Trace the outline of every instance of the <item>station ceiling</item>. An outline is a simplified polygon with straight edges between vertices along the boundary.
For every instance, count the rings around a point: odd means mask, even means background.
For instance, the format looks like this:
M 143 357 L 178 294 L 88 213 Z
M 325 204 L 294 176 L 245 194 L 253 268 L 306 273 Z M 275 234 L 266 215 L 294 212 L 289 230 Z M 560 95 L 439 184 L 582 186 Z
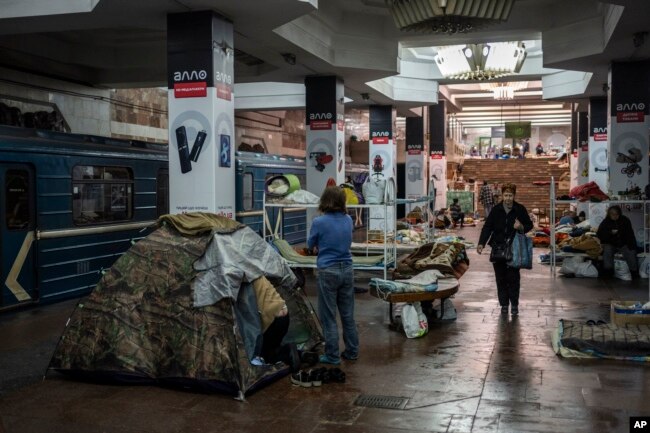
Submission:
M 507 41 L 535 41 L 535 48 L 526 60 L 529 64 L 521 74 L 507 80 L 528 80 L 530 93 L 520 104 L 553 104 L 584 101 L 587 97 L 604 96 L 609 65 L 613 61 L 631 61 L 650 58 L 650 44 L 638 36 L 650 28 L 650 8 L 646 0 L 515 0 L 508 21 L 464 34 L 422 34 L 399 32 L 383 0 L 137 0 L 21 0 L 0 0 L 0 66 L 100 87 L 118 88 L 166 86 L 166 14 L 197 10 L 213 10 L 233 21 L 235 32 L 235 83 L 277 82 L 302 83 L 306 75 L 333 74 L 342 77 L 352 105 L 393 104 L 403 109 L 423 105 L 422 101 L 392 98 L 368 83 L 397 76 L 426 87 L 432 80 L 438 84 L 441 97 L 450 101 L 450 111 L 464 113 L 464 108 L 482 105 L 500 107 L 504 104 L 491 98 L 466 96 L 479 93 L 478 83 L 444 79 L 433 63 L 420 55 L 423 51 L 445 45 Z M 569 88 L 554 85 L 560 81 L 551 77 L 564 71 L 572 73 L 564 81 L 575 81 L 577 85 Z M 295 65 L 286 60 L 286 53 L 295 55 Z M 365 92 L 371 97 L 366 100 L 361 97 Z

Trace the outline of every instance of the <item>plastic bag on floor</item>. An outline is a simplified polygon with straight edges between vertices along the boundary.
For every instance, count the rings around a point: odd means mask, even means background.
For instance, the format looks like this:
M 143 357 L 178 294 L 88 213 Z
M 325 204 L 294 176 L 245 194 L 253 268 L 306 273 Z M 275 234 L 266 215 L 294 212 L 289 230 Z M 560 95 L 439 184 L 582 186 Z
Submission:
M 414 303 L 405 305 L 402 310 L 402 324 L 407 338 L 417 338 L 426 335 L 428 331 L 428 321 L 421 308 L 420 302 L 416 302 Z
M 591 261 L 586 261 L 581 263 L 577 264 L 575 271 L 575 276 L 578 277 L 596 278 L 599 276 L 598 271 Z
M 562 266 L 559 272 L 563 274 L 576 274 L 577 272 L 578 266 L 585 262 L 587 259 L 587 257 L 581 256 L 575 256 L 573 257 L 568 257 L 563 260 Z
M 648 278 L 650 275 L 650 257 L 649 257 L 644 254 L 643 257 L 639 257 L 638 259 L 639 263 L 638 267 L 640 276 L 642 278 Z
M 626 281 L 631 281 L 632 277 L 628 266 L 626 260 L 614 259 L 614 276 L 619 279 Z

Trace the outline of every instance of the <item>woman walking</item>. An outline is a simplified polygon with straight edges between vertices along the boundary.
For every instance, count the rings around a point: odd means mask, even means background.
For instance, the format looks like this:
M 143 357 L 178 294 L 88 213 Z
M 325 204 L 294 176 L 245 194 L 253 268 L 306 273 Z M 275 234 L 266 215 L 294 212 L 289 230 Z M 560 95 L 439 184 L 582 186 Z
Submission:
M 485 221 L 476 250 L 480 255 L 486 243 L 493 247 L 507 242 L 512 242 L 515 232 L 525 233 L 531 230 L 533 225 L 526 209 L 523 205 L 514 201 L 516 190 L 516 185 L 509 183 L 502 185 L 502 202 L 495 205 Z M 510 304 L 512 315 L 518 315 L 519 311 L 518 307 L 520 288 L 520 272 L 518 268 L 509 267 L 505 261 L 497 261 L 492 263 L 495 272 L 498 296 L 502 314 L 507 314 Z
M 325 353 L 320 358 L 321 363 L 339 365 L 341 357 L 350 360 L 358 359 L 359 344 L 356 324 L 354 318 L 354 296 L 352 255 L 350 251 L 353 227 L 352 219 L 346 212 L 346 195 L 339 187 L 327 187 L 320 198 L 319 209 L 323 214 L 312 221 L 308 242 L 308 248 L 317 250 L 318 311 L 325 338 Z M 345 350 L 339 355 L 338 331 L 336 317 L 337 307 L 341 320 Z

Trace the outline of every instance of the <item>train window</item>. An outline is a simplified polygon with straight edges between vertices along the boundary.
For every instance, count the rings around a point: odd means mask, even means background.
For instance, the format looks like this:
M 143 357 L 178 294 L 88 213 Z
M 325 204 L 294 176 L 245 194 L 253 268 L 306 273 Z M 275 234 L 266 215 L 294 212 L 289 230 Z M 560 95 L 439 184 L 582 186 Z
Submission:
M 75 225 L 88 225 L 131 220 L 133 215 L 133 174 L 131 168 L 121 167 L 93 166 L 74 166 L 73 171 L 73 220 Z
M 169 213 L 169 174 L 167 169 L 159 169 L 157 177 L 157 190 L 156 194 L 157 198 L 157 217 Z
M 27 228 L 29 224 L 29 217 L 30 213 L 29 206 L 29 173 L 25 170 L 7 170 L 5 176 L 5 199 L 6 219 L 7 229 L 12 230 L 18 230 Z
M 254 207 L 254 196 L 253 177 L 252 173 L 244 173 L 242 181 L 242 192 L 243 210 L 246 211 L 252 210 Z

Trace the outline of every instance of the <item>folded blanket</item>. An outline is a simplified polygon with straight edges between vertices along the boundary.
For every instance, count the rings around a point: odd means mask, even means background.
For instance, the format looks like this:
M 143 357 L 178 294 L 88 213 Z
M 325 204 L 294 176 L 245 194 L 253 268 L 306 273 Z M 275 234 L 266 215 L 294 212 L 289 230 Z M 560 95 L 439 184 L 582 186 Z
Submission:
M 425 285 L 414 284 L 377 278 L 371 278 L 369 283 L 370 287 L 375 289 L 379 292 L 402 293 L 425 292 L 431 292 L 437 290 L 438 286 L 437 283 L 433 283 Z
M 278 250 L 284 259 L 291 263 L 294 263 L 308 265 L 316 265 L 317 256 L 304 256 L 295 251 L 287 241 L 282 239 L 274 239 L 273 244 Z M 358 266 L 379 266 L 383 261 L 384 255 L 371 255 L 369 256 L 353 256 L 353 265 Z

